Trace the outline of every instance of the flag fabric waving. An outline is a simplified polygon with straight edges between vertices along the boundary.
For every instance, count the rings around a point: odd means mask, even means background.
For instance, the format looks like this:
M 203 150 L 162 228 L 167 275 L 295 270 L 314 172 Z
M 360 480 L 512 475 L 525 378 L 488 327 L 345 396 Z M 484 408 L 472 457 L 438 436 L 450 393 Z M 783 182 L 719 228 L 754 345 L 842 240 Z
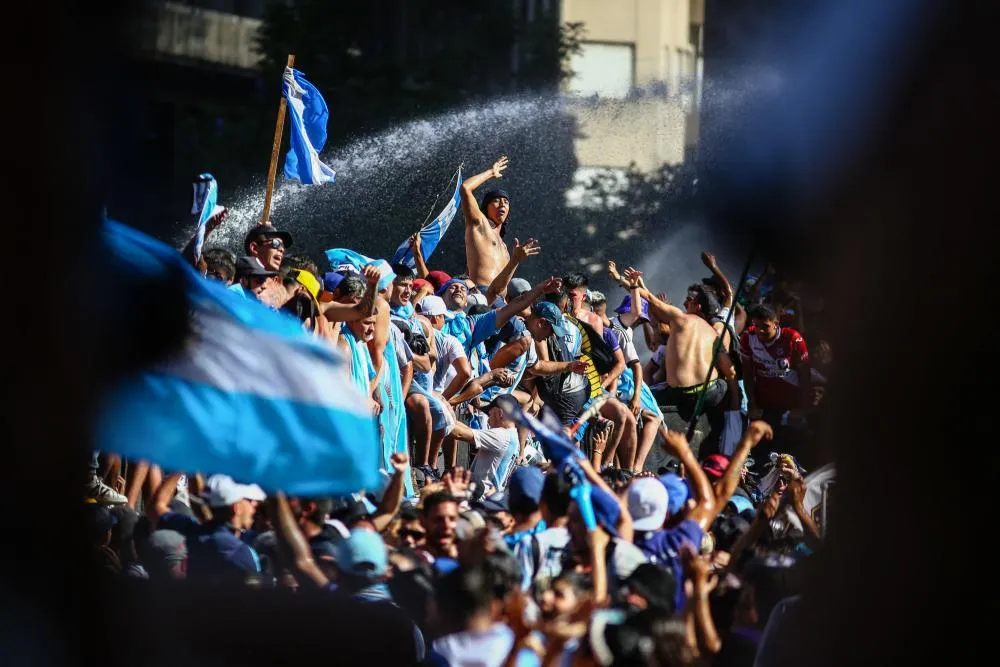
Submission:
M 287 101 L 290 121 L 290 149 L 286 157 L 284 171 L 286 178 L 309 185 L 326 183 L 335 181 L 336 171 L 321 161 L 319 155 L 326 143 L 329 111 L 325 101 L 317 89 L 306 80 L 302 72 L 286 67 L 283 79 L 283 93 Z
M 359 273 L 366 266 L 372 264 L 377 266 L 381 277 L 377 287 L 380 292 L 390 286 L 395 277 L 390 264 L 386 260 L 369 258 L 355 251 L 344 248 L 326 249 L 325 255 L 336 273 L 346 268 Z
M 457 173 L 457 181 L 453 195 L 438 215 L 429 223 L 421 228 L 419 233 L 421 238 L 421 252 L 426 262 L 435 250 L 447 231 L 460 206 L 460 187 L 463 181 L 460 167 Z M 409 239 L 405 239 L 393 256 L 392 264 L 403 264 L 412 269 L 416 268 L 412 250 L 409 245 Z
M 216 213 L 218 189 L 218 185 L 211 173 L 202 173 L 193 184 L 193 202 L 191 214 L 199 216 L 194 247 L 194 257 L 196 261 L 201 259 L 205 236 L 207 223 L 210 217 Z
M 156 463 L 170 470 L 227 474 L 238 480 L 295 495 L 341 495 L 378 485 L 379 447 L 376 426 L 363 396 L 349 385 L 347 360 L 322 342 L 304 332 L 299 321 L 231 292 L 216 282 L 202 279 L 175 250 L 126 226 L 110 221 L 105 223 L 104 239 L 111 251 L 113 267 L 139 278 L 181 272 L 191 313 L 191 334 L 180 352 L 124 381 L 108 397 L 97 422 L 96 448 Z

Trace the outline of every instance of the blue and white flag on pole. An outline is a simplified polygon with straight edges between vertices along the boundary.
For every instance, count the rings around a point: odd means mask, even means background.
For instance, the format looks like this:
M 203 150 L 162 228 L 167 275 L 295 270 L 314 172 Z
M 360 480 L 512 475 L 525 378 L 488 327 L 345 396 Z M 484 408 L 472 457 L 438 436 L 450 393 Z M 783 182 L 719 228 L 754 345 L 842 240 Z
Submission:
M 343 248 L 327 249 L 324 253 L 336 273 L 346 269 L 359 273 L 366 266 L 370 264 L 376 265 L 381 277 L 377 287 L 380 292 L 390 286 L 396 276 L 387 260 L 369 258 L 352 250 Z
M 290 124 L 290 149 L 286 157 L 284 171 L 286 178 L 299 181 L 303 184 L 321 184 L 334 181 L 336 175 L 334 170 L 320 160 L 319 153 L 325 147 L 329 111 L 324 99 L 316 88 L 308 82 L 300 71 L 285 67 L 283 81 L 283 93 L 287 101 Z
M 210 173 L 199 174 L 198 180 L 193 183 L 193 202 L 191 214 L 199 216 L 194 247 L 194 260 L 200 260 L 204 243 L 207 222 L 216 212 L 217 204 L 218 186 L 216 181 Z
M 323 342 L 303 331 L 300 321 L 230 292 L 217 282 L 201 278 L 176 251 L 124 225 L 108 221 L 103 234 L 112 255 L 112 266 L 138 280 L 174 273 L 182 276 L 191 314 L 190 333 L 181 352 L 123 382 L 108 397 L 97 422 L 95 448 L 133 458 L 148 460 L 170 470 L 227 474 L 240 481 L 301 496 L 338 495 L 377 487 L 380 445 L 367 399 L 351 386 L 348 361 Z
M 457 181 L 453 195 L 439 214 L 429 223 L 421 228 L 420 232 L 421 242 L 421 252 L 426 263 L 447 231 L 460 206 L 460 187 L 463 181 L 460 168 L 457 173 Z M 409 239 L 405 239 L 398 248 L 392 260 L 394 264 L 404 264 L 412 269 L 416 268 L 412 250 L 409 245 Z

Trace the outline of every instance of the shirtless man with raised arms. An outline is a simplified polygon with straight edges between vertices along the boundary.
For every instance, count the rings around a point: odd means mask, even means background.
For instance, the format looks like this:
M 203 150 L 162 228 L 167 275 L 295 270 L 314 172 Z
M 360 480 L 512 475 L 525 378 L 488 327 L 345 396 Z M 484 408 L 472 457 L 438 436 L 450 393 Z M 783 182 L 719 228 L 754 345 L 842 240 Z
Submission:
M 705 388 L 704 411 L 720 403 L 727 391 L 726 378 L 735 378 L 735 373 L 730 358 L 721 347 L 715 362 L 725 377 L 720 377 L 718 371 L 714 366 L 712 356 L 718 333 L 706 320 L 698 315 L 689 313 L 659 299 L 648 290 L 642 280 L 642 273 L 629 268 L 625 273 L 625 279 L 634 287 L 638 287 L 639 296 L 649 301 L 649 310 L 660 321 L 670 325 L 670 335 L 667 341 L 665 353 L 666 390 L 656 397 L 661 404 L 677 406 L 679 416 L 686 420 L 691 420 L 700 391 Z
M 503 240 L 506 230 L 505 226 L 510 212 L 509 194 L 503 189 L 492 189 L 485 194 L 480 204 L 475 198 L 474 191 L 491 179 L 500 179 L 508 164 L 508 158 L 503 156 L 493 164 L 491 169 L 471 177 L 463 182 L 461 189 L 462 208 L 466 224 L 465 231 L 465 245 L 467 260 L 467 273 L 484 294 L 494 279 L 511 258 Z

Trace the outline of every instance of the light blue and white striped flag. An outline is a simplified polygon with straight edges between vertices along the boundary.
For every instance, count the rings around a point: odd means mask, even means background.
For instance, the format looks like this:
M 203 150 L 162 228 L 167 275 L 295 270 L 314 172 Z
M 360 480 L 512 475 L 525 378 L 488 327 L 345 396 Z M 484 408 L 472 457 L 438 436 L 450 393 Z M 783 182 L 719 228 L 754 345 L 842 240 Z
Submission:
M 191 214 L 199 216 L 194 248 L 194 257 L 196 261 L 201 259 L 206 230 L 207 221 L 216 213 L 217 205 L 218 186 L 216 181 L 210 173 L 202 173 L 193 184 L 193 202 Z
M 304 332 L 299 321 L 229 291 L 216 282 L 202 279 L 175 250 L 122 224 L 108 221 L 104 233 L 114 267 L 137 279 L 180 273 L 191 310 L 191 332 L 181 352 L 123 382 L 108 398 L 99 417 L 96 433 L 96 448 L 130 457 L 148 460 L 171 470 L 227 474 L 245 483 L 256 483 L 270 491 L 281 489 L 292 495 L 339 495 L 377 487 L 380 449 L 375 421 L 367 409 L 368 401 L 350 385 L 348 361 L 323 342 Z
M 335 181 L 336 172 L 320 160 L 319 153 L 325 147 L 329 111 L 324 99 L 316 88 L 308 82 L 300 71 L 285 67 L 283 79 L 283 93 L 287 101 L 290 121 L 290 149 L 286 157 L 284 171 L 286 178 L 299 181 L 303 184 L 321 184 Z
M 343 248 L 327 249 L 325 254 L 335 272 L 347 268 L 359 273 L 363 267 L 372 264 L 377 266 L 381 277 L 377 287 L 380 291 L 389 287 L 396 276 L 387 260 L 369 258 L 352 250 Z
M 447 231 L 460 206 L 460 187 L 462 183 L 461 167 L 457 173 L 457 181 L 453 195 L 439 214 L 429 223 L 421 228 L 420 232 L 421 242 L 421 252 L 426 263 Z M 412 269 L 416 268 L 415 262 L 412 251 L 409 245 L 409 239 L 405 239 L 393 256 L 393 264 L 404 264 Z

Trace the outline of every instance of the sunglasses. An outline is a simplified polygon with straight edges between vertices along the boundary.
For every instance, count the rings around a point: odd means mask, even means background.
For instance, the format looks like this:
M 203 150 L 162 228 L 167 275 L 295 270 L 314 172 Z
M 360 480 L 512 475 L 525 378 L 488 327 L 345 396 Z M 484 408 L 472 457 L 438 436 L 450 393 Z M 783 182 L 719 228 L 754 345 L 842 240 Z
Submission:
M 276 250 L 284 248 L 283 241 L 279 238 L 272 238 L 270 239 L 259 239 L 257 242 L 263 247 L 269 247 Z
M 423 531 L 404 529 L 400 530 L 398 534 L 401 539 L 411 538 L 415 541 L 419 541 L 425 539 L 427 533 Z

